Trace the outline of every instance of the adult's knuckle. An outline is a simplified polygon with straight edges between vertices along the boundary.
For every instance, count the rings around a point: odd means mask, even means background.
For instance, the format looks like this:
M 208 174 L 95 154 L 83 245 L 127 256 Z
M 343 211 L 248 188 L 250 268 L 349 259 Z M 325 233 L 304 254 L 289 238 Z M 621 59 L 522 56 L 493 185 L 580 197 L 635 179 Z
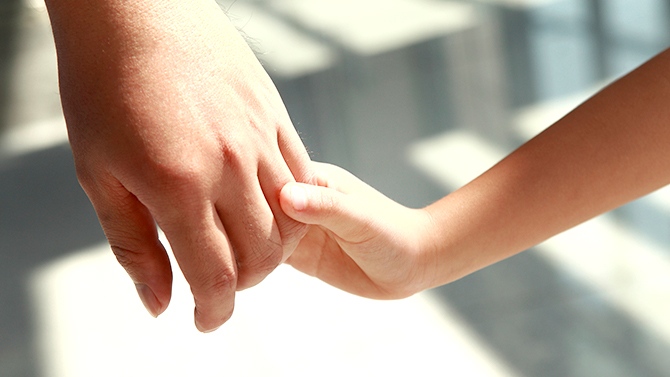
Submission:
M 246 272 L 261 275 L 266 275 L 273 271 L 276 267 L 280 265 L 283 258 L 283 249 L 282 245 L 272 241 L 268 241 L 264 247 L 256 250 L 250 255 L 240 262 L 240 268 Z
M 306 233 L 308 229 L 308 225 L 299 222 L 291 219 L 287 219 L 287 220 L 278 225 L 280 226 L 280 232 L 283 246 L 292 243 L 297 240 L 302 239 Z
M 250 233 L 251 237 L 246 238 L 246 243 L 237 243 L 234 252 L 240 276 L 240 285 L 237 289 L 246 289 L 260 282 L 278 266 L 281 264 L 284 258 L 284 240 L 281 234 L 281 228 L 269 234 L 262 234 L 257 232 L 254 228 L 250 228 Z M 281 224 L 281 221 L 276 224 Z
M 149 175 L 151 179 L 147 181 L 152 183 L 154 187 L 159 187 L 162 194 L 169 198 L 174 199 L 173 203 L 182 203 L 193 197 L 198 197 L 210 178 L 206 172 L 207 166 L 203 163 L 186 158 L 182 161 L 168 164 L 155 165 L 151 167 Z
M 237 281 L 237 274 L 234 269 L 224 268 L 219 270 L 213 271 L 208 274 L 203 274 L 201 279 L 196 282 L 196 286 L 191 288 L 197 291 L 197 295 L 203 295 L 206 297 L 216 299 L 227 295 L 231 292 L 235 292 Z
M 86 193 L 90 195 L 94 191 L 95 191 L 98 185 L 98 178 L 103 175 L 99 170 L 92 167 L 80 158 L 76 159 L 74 164 L 77 180 L 79 184 Z
M 155 164 L 154 171 L 157 176 L 166 183 L 173 186 L 189 186 L 197 182 L 203 176 L 203 168 L 202 164 L 190 158 L 184 158 L 182 160 L 168 164 Z
M 115 245 L 111 245 L 111 249 L 117 261 L 124 269 L 129 270 L 135 270 L 141 267 L 141 256 L 138 252 L 131 249 Z
M 236 172 L 249 167 L 245 162 L 249 152 L 245 153 L 245 149 L 242 144 L 233 137 L 229 139 L 221 143 L 220 149 L 221 159 L 223 164 L 229 171 Z
M 88 168 L 84 167 L 79 164 L 75 164 L 75 170 L 78 182 L 82 188 L 87 189 L 92 188 L 94 181 L 93 175 Z

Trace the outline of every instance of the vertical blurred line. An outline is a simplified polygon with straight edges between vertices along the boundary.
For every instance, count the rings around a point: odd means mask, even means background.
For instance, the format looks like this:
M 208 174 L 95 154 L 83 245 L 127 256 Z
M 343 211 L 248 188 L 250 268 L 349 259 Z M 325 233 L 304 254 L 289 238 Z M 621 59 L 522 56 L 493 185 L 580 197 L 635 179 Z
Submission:
M 12 69 L 14 58 L 18 17 L 20 9 L 20 0 L 0 0 L 0 134 L 4 131 L 6 127 L 7 107 L 11 93 L 9 89 L 12 76 Z
M 524 11 L 524 8 L 512 7 L 506 8 L 501 6 L 498 10 L 501 21 L 501 32 L 503 36 L 505 62 L 511 84 L 510 93 L 510 105 L 514 108 L 519 108 L 531 104 L 537 96 L 536 81 L 537 67 L 532 64 L 532 59 L 531 54 L 532 48 L 529 36 L 531 26 L 530 13 Z
M 603 0 L 589 0 L 588 4 L 589 8 L 591 32 L 594 40 L 594 71 L 598 80 L 606 79 L 610 74 L 607 60 L 608 46 L 609 42 L 605 30 L 605 23 L 604 4 Z
M 0 310 L 0 375 L 4 377 L 37 376 L 37 372 L 34 348 L 32 340 L 34 334 L 30 309 L 24 294 L 22 283 L 22 271 L 17 268 L 7 243 L 7 238 L 1 237 L 7 233 L 0 229 L 1 246 L 3 261 L 2 275 L 0 281 L 2 288 L 0 292 L 0 300 L 3 306 Z M 15 67 L 19 36 L 20 18 L 24 3 L 20 0 L 0 0 L 0 137 L 4 136 L 10 125 L 10 108 L 14 94 L 12 89 L 15 76 Z M 0 199 L 0 226 L 4 226 L 14 214 L 6 204 L 17 198 L 10 194 Z M 7 194 L 6 187 L 14 183 L 3 172 L 0 186 L 0 193 Z

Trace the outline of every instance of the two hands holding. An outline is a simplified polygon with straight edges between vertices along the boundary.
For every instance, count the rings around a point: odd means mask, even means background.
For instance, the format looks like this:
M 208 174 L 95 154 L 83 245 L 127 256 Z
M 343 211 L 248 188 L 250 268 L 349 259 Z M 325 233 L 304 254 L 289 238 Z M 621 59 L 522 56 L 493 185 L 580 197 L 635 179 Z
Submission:
M 409 209 L 389 199 L 341 168 L 310 161 L 275 88 L 249 47 L 213 0 L 168 0 L 160 2 L 113 0 L 47 0 L 57 49 L 62 102 L 79 179 L 94 207 L 115 255 L 135 283 L 141 299 L 154 317 L 166 310 L 171 297 L 172 271 L 166 251 L 158 239 L 157 226 L 165 233 L 195 299 L 195 323 L 200 331 L 213 331 L 232 315 L 235 292 L 257 284 L 283 261 L 350 293 L 378 299 L 400 298 L 447 283 L 521 251 L 553 235 L 669 183 L 670 132 L 667 102 L 670 98 L 670 54 L 664 53 L 617 82 L 513 153 L 471 183 L 424 209 Z
M 167 252 L 158 239 L 157 226 L 165 232 L 177 261 L 192 290 L 195 302 L 195 323 L 200 331 L 211 331 L 226 321 L 232 313 L 235 292 L 255 285 L 287 258 L 298 268 L 339 284 L 349 284 L 349 289 L 376 296 L 393 296 L 393 285 L 404 279 L 395 268 L 407 265 L 393 258 L 380 258 L 365 250 L 366 243 L 385 251 L 384 240 L 375 236 L 373 227 L 366 232 L 354 232 L 342 227 L 350 217 L 351 229 L 364 227 L 365 220 L 356 214 L 335 213 L 338 201 L 326 211 L 334 232 L 304 223 L 321 221 L 317 206 L 316 196 L 290 183 L 338 182 L 343 190 L 357 190 L 364 185 L 340 171 L 311 162 L 274 86 L 251 50 L 214 1 L 202 0 L 152 2 L 116 0 L 52 0 L 47 2 L 57 49 L 62 102 L 78 177 L 93 205 L 115 255 L 131 277 L 147 310 L 156 317 L 166 309 L 171 297 L 172 272 Z M 299 192 L 304 192 L 302 206 L 295 201 Z

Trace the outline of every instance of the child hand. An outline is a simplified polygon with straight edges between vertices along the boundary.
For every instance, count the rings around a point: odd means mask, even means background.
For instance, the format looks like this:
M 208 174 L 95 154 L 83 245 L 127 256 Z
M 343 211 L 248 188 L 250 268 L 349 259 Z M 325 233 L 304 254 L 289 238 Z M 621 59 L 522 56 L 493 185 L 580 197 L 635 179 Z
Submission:
M 331 285 L 357 295 L 380 299 L 404 298 L 427 288 L 429 279 L 425 267 L 429 266 L 432 220 L 427 211 L 407 208 L 388 198 L 343 169 L 333 165 L 313 162 L 317 185 L 297 183 L 287 183 L 281 191 L 280 200 L 283 211 L 293 219 L 310 225 L 308 232 L 287 262 L 300 271 L 316 277 Z

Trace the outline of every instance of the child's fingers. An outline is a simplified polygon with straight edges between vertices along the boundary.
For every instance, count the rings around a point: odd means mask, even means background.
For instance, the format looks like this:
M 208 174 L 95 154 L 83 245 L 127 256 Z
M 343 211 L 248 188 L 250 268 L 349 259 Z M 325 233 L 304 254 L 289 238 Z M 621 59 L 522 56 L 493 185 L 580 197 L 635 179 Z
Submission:
M 368 219 L 360 203 L 351 196 L 331 188 L 299 183 L 288 183 L 281 189 L 280 200 L 282 208 L 286 214 L 295 220 L 303 223 L 322 226 L 328 229 L 340 237 L 350 242 L 359 242 L 368 238 L 365 233 L 368 228 Z

